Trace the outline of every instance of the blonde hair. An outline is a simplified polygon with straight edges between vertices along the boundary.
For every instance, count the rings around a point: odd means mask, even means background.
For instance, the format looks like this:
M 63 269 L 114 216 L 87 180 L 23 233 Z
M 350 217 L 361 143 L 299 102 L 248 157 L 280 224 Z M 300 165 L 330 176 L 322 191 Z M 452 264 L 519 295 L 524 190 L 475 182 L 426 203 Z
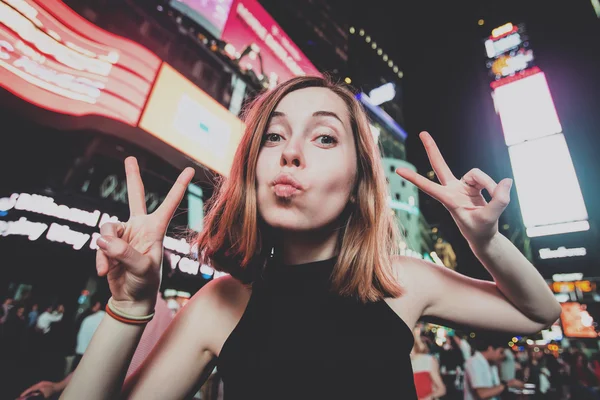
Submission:
M 229 177 L 221 181 L 217 190 L 209 202 L 203 230 L 196 239 L 201 262 L 212 264 L 218 270 L 228 273 L 246 283 L 250 283 L 257 279 L 257 272 L 264 268 L 277 242 L 269 227 L 260 219 L 258 211 L 256 183 L 256 167 L 263 136 L 268 126 L 271 115 L 282 98 L 292 92 L 303 88 L 316 87 L 327 88 L 339 96 L 346 104 L 356 146 L 357 162 L 357 177 L 352 195 L 355 200 L 349 202 L 346 212 L 348 216 L 340 232 L 338 243 L 339 252 L 332 276 L 332 290 L 342 296 L 353 296 L 364 302 L 377 301 L 387 297 L 398 297 L 402 292 L 392 267 L 393 256 L 399 253 L 400 234 L 392 212 L 388 205 L 388 190 L 378 148 L 372 135 L 366 113 L 351 91 L 346 87 L 320 77 L 298 77 L 289 80 L 256 98 L 245 112 L 246 131 L 237 149 Z

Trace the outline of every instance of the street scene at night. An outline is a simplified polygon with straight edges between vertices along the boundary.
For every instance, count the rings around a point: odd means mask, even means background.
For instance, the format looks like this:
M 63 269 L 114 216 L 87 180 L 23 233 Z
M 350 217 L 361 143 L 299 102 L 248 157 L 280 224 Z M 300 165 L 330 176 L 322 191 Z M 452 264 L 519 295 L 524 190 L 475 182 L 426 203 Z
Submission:
M 600 112 L 600 1 L 468 0 L 464 2 L 301 0 L 0 0 L 0 117 L 3 124 L 0 157 L 0 399 L 150 399 L 245 400 L 259 399 L 600 400 L 600 205 Z

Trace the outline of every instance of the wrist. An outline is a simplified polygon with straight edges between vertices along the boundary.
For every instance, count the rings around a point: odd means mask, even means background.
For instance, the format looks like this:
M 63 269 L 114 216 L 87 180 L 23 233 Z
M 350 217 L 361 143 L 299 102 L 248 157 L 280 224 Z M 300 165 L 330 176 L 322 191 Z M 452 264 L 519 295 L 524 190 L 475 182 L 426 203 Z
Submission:
M 154 312 L 155 307 L 156 303 L 156 299 L 145 301 L 118 300 L 116 300 L 113 296 L 110 300 L 113 307 L 119 311 L 130 315 L 135 316 L 141 317 L 146 316 Z
M 480 255 L 493 253 L 494 249 L 497 248 L 505 237 L 499 232 L 496 232 L 495 234 L 489 237 L 476 241 L 470 241 L 469 244 L 471 248 L 476 255 Z

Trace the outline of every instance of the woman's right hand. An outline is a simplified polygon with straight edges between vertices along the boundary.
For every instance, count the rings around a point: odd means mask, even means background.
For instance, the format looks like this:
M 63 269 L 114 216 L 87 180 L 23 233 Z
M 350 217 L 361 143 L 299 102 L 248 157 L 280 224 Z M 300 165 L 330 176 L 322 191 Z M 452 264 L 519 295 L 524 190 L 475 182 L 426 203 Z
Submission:
M 163 253 L 163 242 L 167 228 L 194 175 L 193 168 L 186 168 L 180 175 L 163 202 L 153 213 L 147 214 L 144 188 L 137 161 L 134 157 L 128 157 L 125 162 L 130 218 L 126 223 L 104 223 L 100 229 L 101 237 L 97 240 L 98 248 L 96 259 L 96 267 L 99 276 L 106 276 L 115 306 L 121 310 L 134 315 L 146 315 L 153 311 L 161 279 L 161 268 Z

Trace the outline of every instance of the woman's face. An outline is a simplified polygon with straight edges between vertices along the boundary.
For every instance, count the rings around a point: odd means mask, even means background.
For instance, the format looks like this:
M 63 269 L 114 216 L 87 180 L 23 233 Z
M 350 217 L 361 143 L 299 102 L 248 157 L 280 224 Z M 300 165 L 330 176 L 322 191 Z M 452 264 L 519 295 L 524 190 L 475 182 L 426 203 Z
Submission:
M 297 90 L 286 95 L 280 102 L 273 113 L 264 137 L 257 163 L 257 180 L 258 210 L 265 222 L 273 228 L 291 231 L 307 231 L 323 228 L 335 221 L 346 207 L 356 179 L 357 161 L 354 138 L 346 105 L 340 97 L 327 88 L 312 87 Z

